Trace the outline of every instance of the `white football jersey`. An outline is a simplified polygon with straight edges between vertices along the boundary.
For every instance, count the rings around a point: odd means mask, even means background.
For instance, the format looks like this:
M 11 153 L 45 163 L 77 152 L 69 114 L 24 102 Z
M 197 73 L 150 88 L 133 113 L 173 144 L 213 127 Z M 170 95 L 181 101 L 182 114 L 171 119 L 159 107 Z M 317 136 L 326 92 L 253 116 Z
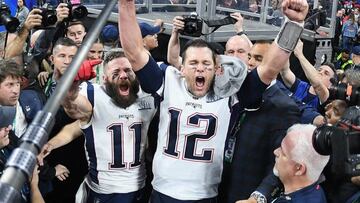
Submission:
M 144 152 L 147 140 L 147 133 L 150 122 L 156 111 L 154 104 L 154 99 L 151 95 L 143 93 L 140 89 L 138 94 L 138 98 L 134 104 L 125 109 L 119 107 L 114 104 L 111 99 L 106 93 L 103 87 L 93 83 L 94 93 L 93 116 L 87 125 L 81 126 L 85 134 L 85 146 L 89 169 L 88 177 L 86 181 L 90 188 L 96 192 L 104 194 L 115 193 L 126 193 L 136 191 L 144 187 L 146 177 L 144 159 Z M 83 85 L 80 94 L 90 98 L 91 96 L 87 94 L 87 85 Z
M 185 79 L 180 76 L 180 72 L 173 67 L 168 67 L 166 71 L 162 94 L 164 98 L 160 106 L 160 119 L 157 148 L 153 163 L 153 167 L 154 179 L 152 183 L 155 190 L 159 192 L 180 200 L 198 200 L 217 196 L 218 185 L 221 179 L 223 165 L 224 147 L 229 124 L 230 117 L 229 98 L 221 99 L 210 93 L 203 97 L 198 99 L 189 93 L 186 87 Z

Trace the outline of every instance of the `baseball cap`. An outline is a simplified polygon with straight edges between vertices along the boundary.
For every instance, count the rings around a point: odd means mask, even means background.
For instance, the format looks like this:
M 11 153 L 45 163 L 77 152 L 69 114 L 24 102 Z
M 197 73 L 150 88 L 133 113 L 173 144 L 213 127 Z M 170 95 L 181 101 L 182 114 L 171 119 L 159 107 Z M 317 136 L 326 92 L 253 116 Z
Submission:
M 143 22 L 144 23 L 139 23 L 140 29 L 141 29 L 141 33 L 143 38 L 148 35 L 154 35 L 160 32 L 161 30 L 161 26 L 153 26 Z
M 113 42 L 117 40 L 118 38 L 119 40 L 119 33 L 118 28 L 114 25 L 108 24 L 110 25 L 106 25 L 102 30 L 101 35 L 103 41 L 106 42 Z
M 356 55 L 360 55 L 360 46 L 357 46 L 353 47 L 352 53 Z
M 7 127 L 10 125 L 12 125 L 15 118 L 16 112 L 16 107 L 14 106 L 0 106 L 0 128 Z

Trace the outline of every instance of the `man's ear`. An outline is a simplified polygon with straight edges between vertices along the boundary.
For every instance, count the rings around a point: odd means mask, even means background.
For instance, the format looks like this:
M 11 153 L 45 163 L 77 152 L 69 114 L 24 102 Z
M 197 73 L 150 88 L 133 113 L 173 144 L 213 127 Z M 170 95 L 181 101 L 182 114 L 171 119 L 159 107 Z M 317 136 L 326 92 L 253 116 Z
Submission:
M 52 55 L 51 54 L 49 58 L 52 64 L 53 62 L 54 64 L 54 56 Z
M 185 69 L 183 65 L 180 66 L 181 75 L 184 76 Z
M 215 68 L 215 75 L 219 76 L 223 74 L 224 72 L 224 68 L 220 65 L 216 65 Z
M 296 167 L 296 170 L 295 175 L 298 176 L 305 175 L 307 170 L 306 166 L 304 165 L 306 164 L 300 163 L 302 164 L 297 163 L 295 167 Z

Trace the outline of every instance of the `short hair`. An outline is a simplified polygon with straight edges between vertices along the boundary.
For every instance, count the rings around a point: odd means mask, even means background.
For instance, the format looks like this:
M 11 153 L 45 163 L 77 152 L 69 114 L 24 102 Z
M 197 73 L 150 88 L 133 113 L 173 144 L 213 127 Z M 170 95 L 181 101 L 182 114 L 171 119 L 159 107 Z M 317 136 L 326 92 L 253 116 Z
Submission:
M 331 83 L 333 84 L 337 84 L 338 82 L 338 77 L 335 66 L 333 63 L 325 61 L 325 62 L 322 63 L 321 66 L 326 66 L 330 67 L 334 74 L 332 78 L 331 79 Z
M 64 37 L 62 37 L 58 39 L 55 43 L 53 47 L 52 53 L 54 51 L 56 47 L 60 45 L 69 47 L 73 46 L 77 47 L 76 43 L 72 40 L 70 38 Z
M 324 168 L 329 160 L 330 156 L 325 156 L 321 155 L 317 152 L 315 150 L 312 144 L 312 139 L 313 133 L 316 127 L 310 124 L 295 124 L 289 128 L 287 132 L 291 132 L 295 131 L 296 133 L 291 134 L 291 139 L 293 144 L 293 148 L 290 152 L 290 159 L 298 163 L 304 163 L 306 166 L 306 174 L 309 180 L 314 182 L 318 180 Z
M 87 28 L 86 27 L 82 21 L 72 21 L 70 22 L 69 22 L 68 26 L 66 28 L 66 34 L 68 32 L 68 28 L 75 25 L 82 25 L 85 31 L 86 32 L 87 32 Z
M 119 48 L 115 49 L 112 49 L 106 53 L 104 61 L 104 67 L 111 61 L 117 58 L 121 58 L 124 57 L 126 58 L 125 54 L 123 50 Z
M 350 50 L 345 48 L 344 49 L 343 48 L 341 52 L 343 53 L 350 54 Z
M 211 47 L 210 43 L 209 43 L 202 39 L 195 39 L 190 41 L 185 44 L 184 49 L 182 53 L 183 63 L 186 61 L 186 56 L 187 58 L 186 52 L 189 48 L 193 47 L 200 48 L 209 48 L 211 50 L 212 54 L 212 58 L 214 63 L 216 63 L 216 53 L 212 45 Z
M 240 35 L 242 36 L 236 35 L 231 37 L 230 37 L 227 41 L 225 45 L 225 51 L 226 53 L 229 42 L 235 40 L 240 40 L 238 39 L 244 40 L 249 47 L 249 51 L 252 48 L 253 44 L 246 36 Z
M 13 59 L 3 59 L 1 60 L 0 61 L 0 84 L 9 76 L 13 78 L 19 78 L 23 76 L 24 75 L 24 71 L 22 67 Z

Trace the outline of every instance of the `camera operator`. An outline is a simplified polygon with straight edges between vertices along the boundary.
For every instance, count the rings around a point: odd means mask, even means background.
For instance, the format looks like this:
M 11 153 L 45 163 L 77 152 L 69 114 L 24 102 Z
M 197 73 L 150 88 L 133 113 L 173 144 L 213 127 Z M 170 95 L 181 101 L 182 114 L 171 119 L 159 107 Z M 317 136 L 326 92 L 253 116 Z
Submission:
M 330 161 L 324 172 L 326 179 L 324 183 L 324 189 L 327 193 L 328 199 L 330 203 L 334 203 L 343 202 L 350 203 L 355 202 L 356 199 L 360 200 L 360 191 L 359 176 L 349 178 L 349 176 L 340 175 L 335 173 L 331 168 L 335 160 L 332 155 Z M 348 101 L 345 93 L 347 89 L 340 88 L 340 86 L 336 86 L 330 89 L 330 99 L 340 99 L 347 102 L 350 106 L 345 112 L 342 116 L 340 120 L 336 121 L 333 129 L 340 129 L 344 133 L 350 132 L 341 128 L 342 124 L 339 121 L 345 121 L 349 124 L 356 127 L 360 126 L 359 120 L 360 112 L 359 108 L 351 105 L 358 105 L 360 101 Z M 356 90 L 360 87 L 360 82 L 359 77 L 360 73 L 360 69 L 357 65 L 353 68 L 346 70 L 346 78 L 341 82 L 345 82 L 349 85 L 352 85 L 352 89 L 353 89 L 351 98 L 353 98 L 353 94 L 357 94 Z M 328 137 L 331 139 L 336 134 L 330 131 L 329 134 L 332 135 Z M 333 146 L 329 153 L 329 155 L 333 149 L 335 152 Z M 334 100 L 331 104 L 338 100 Z M 352 143 L 349 141 L 350 145 Z M 343 92 L 344 94 L 340 93 Z
M 274 203 L 295 202 L 320 203 L 326 203 L 326 200 L 324 192 L 318 184 L 319 178 L 325 166 L 329 160 L 329 156 L 323 156 L 316 152 L 312 144 L 312 136 L 316 126 L 305 124 L 296 124 L 289 128 L 287 134 L 282 141 L 280 147 L 274 151 L 275 157 L 275 165 L 273 171 L 275 175 L 279 177 L 284 186 L 284 193 L 279 197 L 273 201 Z

